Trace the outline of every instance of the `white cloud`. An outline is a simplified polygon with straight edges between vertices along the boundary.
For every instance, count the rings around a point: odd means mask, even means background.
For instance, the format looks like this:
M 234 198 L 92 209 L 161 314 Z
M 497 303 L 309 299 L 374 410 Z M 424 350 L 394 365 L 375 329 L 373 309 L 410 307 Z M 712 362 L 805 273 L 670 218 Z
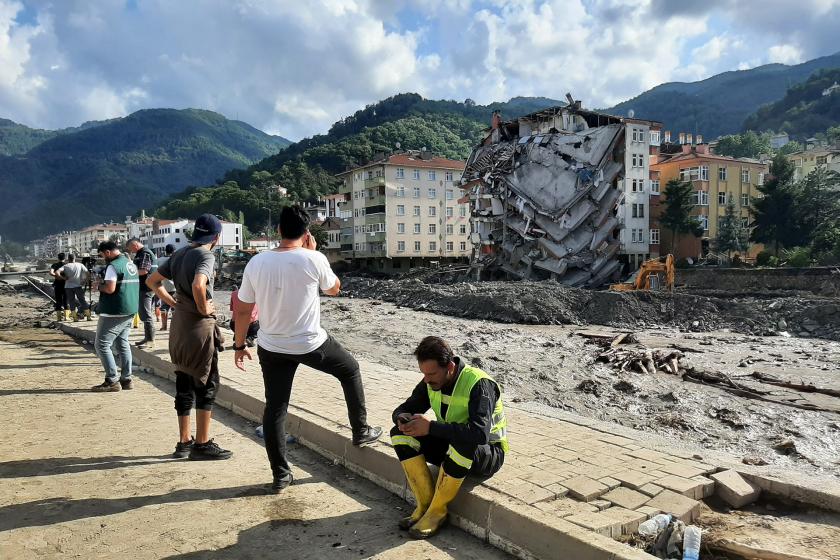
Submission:
M 801 49 L 793 45 L 785 44 L 780 45 L 774 45 L 768 49 L 769 60 L 770 62 L 786 64 L 795 64 L 803 61 L 803 54 Z

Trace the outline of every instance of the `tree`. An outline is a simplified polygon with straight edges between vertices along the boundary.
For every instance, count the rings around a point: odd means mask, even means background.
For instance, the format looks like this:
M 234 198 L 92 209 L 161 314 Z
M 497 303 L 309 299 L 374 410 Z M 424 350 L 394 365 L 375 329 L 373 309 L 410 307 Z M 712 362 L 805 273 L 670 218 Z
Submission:
M 725 209 L 725 214 L 721 221 L 718 230 L 718 235 L 715 242 L 716 250 L 720 252 L 726 252 L 730 259 L 732 251 L 741 252 L 746 250 L 748 241 L 748 233 L 743 226 L 740 214 L 736 210 L 734 201 L 734 197 L 730 196 Z
M 804 149 L 803 145 L 797 141 L 791 141 L 786 144 L 777 150 L 776 154 L 781 154 L 786 155 L 801 151 L 805 150 Z
M 664 205 L 665 209 L 660 219 L 661 225 L 672 232 L 672 251 L 677 257 L 679 237 L 683 234 L 691 234 L 697 237 L 702 236 L 703 228 L 699 221 L 690 214 L 694 206 L 693 196 L 693 187 L 691 183 L 672 179 L 667 183 L 664 193 L 665 198 Z
M 758 134 L 752 131 L 748 131 L 741 134 L 723 136 L 718 141 L 717 147 L 715 149 L 716 154 L 738 158 L 758 158 L 760 154 L 768 154 L 772 152 L 768 134 Z
M 795 236 L 797 228 L 795 210 L 796 188 L 793 181 L 794 165 L 783 155 L 777 154 L 771 162 L 769 177 L 765 179 L 764 184 L 757 187 L 763 196 L 754 199 L 750 212 L 754 219 L 752 224 L 753 228 L 750 237 L 752 241 L 767 244 L 772 244 L 774 248 L 774 255 L 778 258 L 780 247 L 786 243 L 790 246 L 798 245 L 797 239 L 791 239 Z
M 826 232 L 836 228 L 840 220 L 840 175 L 835 171 L 826 169 L 825 166 L 818 166 L 804 178 L 796 192 L 795 207 L 796 231 L 798 235 L 798 240 L 804 245 L 813 246 L 816 238 L 822 238 L 831 237 Z M 818 252 L 827 248 L 819 247 Z
M 329 247 L 329 239 L 327 230 L 320 224 L 310 224 L 309 228 L 310 234 L 314 237 L 317 244 L 318 250 L 322 251 Z

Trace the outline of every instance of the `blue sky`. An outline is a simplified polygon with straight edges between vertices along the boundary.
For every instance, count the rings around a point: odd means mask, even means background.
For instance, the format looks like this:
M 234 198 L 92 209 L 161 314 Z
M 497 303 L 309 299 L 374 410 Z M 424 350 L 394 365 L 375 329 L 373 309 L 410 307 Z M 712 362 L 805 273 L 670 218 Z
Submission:
M 745 69 L 772 62 L 793 64 L 838 51 L 840 0 L 761 1 L 709 0 L 697 4 L 665 0 L 331 0 L 176 0 L 0 0 L 0 116 L 35 127 L 50 128 L 79 125 L 83 121 L 121 116 L 148 107 L 207 108 L 295 140 L 327 130 L 331 123 L 363 106 L 399 92 L 414 91 L 430 98 L 473 99 L 483 104 L 520 95 L 537 95 L 562 99 L 567 91 L 590 107 L 609 107 L 665 81 L 695 81 L 726 70 Z

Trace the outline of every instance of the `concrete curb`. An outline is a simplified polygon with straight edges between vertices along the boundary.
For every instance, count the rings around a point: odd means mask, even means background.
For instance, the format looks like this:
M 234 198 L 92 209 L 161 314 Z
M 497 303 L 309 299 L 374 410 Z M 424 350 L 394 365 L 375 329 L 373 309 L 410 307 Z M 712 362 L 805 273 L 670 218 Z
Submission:
M 482 485 L 474 485 L 469 492 L 460 494 L 451 507 L 451 523 L 499 549 L 526 560 L 552 560 L 561 557 L 579 560 L 651 560 L 653 556 L 604 536 L 585 529 L 526 504 L 516 501 L 501 493 Z M 290 403 L 287 421 L 287 432 L 295 436 L 305 446 L 405 499 L 410 497 L 403 472 L 388 443 L 381 442 L 362 448 L 353 446 L 345 428 L 327 418 Z M 217 404 L 249 420 L 260 422 L 265 402 L 223 383 L 217 397 Z M 151 369 L 156 376 L 175 381 L 174 366 L 169 362 L 148 352 L 132 347 L 134 363 Z M 71 336 L 93 342 L 96 333 L 64 323 L 57 323 L 59 329 Z

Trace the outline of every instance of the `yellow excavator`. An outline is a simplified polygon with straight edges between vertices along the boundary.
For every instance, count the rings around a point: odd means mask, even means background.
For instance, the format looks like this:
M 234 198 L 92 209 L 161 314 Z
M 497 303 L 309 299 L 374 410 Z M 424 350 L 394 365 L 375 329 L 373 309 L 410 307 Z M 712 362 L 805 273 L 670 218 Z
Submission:
M 673 291 L 675 280 L 675 273 L 674 258 L 671 253 L 665 256 L 643 262 L 638 270 L 634 272 L 626 282 L 610 285 L 610 291 L 662 290 Z

